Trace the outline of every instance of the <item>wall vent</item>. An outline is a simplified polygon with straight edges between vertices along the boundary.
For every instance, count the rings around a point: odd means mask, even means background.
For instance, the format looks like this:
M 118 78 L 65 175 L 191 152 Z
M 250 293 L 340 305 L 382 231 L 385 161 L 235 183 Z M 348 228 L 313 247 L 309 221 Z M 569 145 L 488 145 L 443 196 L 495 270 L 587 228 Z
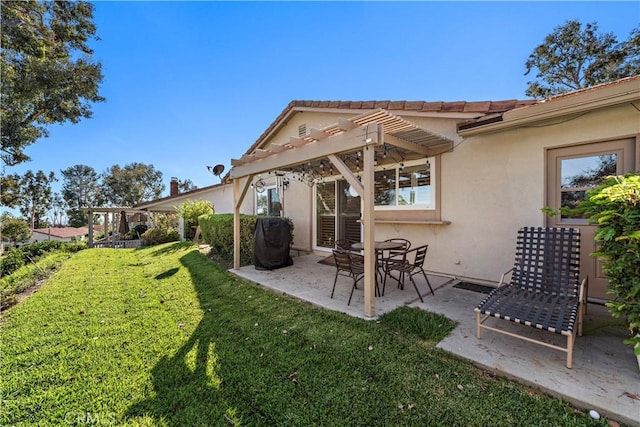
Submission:
M 307 129 L 306 124 L 302 124 L 298 126 L 298 137 L 302 138 L 303 137 L 307 136 Z

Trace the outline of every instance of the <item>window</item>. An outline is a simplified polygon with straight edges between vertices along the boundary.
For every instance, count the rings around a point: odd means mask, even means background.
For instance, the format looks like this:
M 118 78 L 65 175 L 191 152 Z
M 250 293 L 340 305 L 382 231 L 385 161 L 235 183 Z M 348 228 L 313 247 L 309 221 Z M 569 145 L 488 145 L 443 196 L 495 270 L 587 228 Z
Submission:
M 583 213 L 576 209 L 581 202 L 586 198 L 586 192 L 597 187 L 604 177 L 611 175 L 616 175 L 618 159 L 616 153 L 602 154 L 604 155 L 568 158 L 560 160 L 560 205 L 561 219 L 586 223 L 587 219 Z
M 377 209 L 435 209 L 435 199 L 433 177 L 433 161 L 426 161 L 422 160 L 417 162 L 407 162 L 406 166 L 397 165 L 390 169 L 378 169 L 374 175 L 375 187 L 374 194 L 374 203 Z
M 255 209 L 256 215 L 275 216 L 281 216 L 282 207 L 279 194 L 275 185 L 270 187 L 264 187 L 261 192 L 256 189 L 256 200 Z

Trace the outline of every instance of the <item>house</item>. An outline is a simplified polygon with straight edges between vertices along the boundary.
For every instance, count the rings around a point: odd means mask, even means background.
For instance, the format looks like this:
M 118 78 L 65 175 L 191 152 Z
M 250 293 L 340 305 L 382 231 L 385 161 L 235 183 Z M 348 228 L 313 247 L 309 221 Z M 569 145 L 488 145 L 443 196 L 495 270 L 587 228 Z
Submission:
M 295 248 L 328 255 L 337 240 L 372 241 L 405 236 L 415 245 L 428 244 L 427 268 L 433 272 L 482 282 L 494 282 L 512 265 L 515 231 L 524 225 L 578 227 L 582 232 L 582 276 L 589 276 L 589 299 L 605 301 L 607 282 L 597 261 L 592 258 L 594 226 L 567 213 L 551 217 L 540 211 L 545 205 L 554 210 L 574 206 L 602 176 L 640 170 L 640 76 L 636 76 L 542 100 L 484 102 L 292 101 L 239 160 L 234 158 L 228 178 L 232 183 L 214 186 L 181 195 L 194 199 L 199 195 L 213 202 L 216 212 L 261 213 L 290 217 L 295 225 Z M 373 251 L 365 246 L 365 264 L 370 272 L 365 280 L 365 314 L 374 312 L 373 283 Z M 174 196 L 161 202 L 169 205 L 181 199 Z M 146 206 L 157 208 L 158 200 Z
M 66 242 L 77 241 L 84 241 L 87 237 L 89 233 L 89 230 L 87 226 L 81 227 L 53 227 L 33 229 L 28 243 L 33 243 L 51 240 Z M 96 225 L 93 227 L 98 231 L 102 230 L 102 226 Z
M 159 213 L 176 213 L 175 208 L 179 206 L 188 200 L 194 201 L 201 200 L 209 201 L 212 205 L 216 213 L 233 213 L 233 190 L 230 185 L 221 183 L 181 193 L 178 191 L 177 178 L 171 178 L 169 196 L 136 205 L 135 208 L 141 211 L 145 211 Z M 245 214 L 254 214 L 254 206 L 250 203 L 245 203 L 241 212 Z M 182 238 L 184 238 L 184 222 L 180 217 L 179 226 L 179 231 Z M 151 220 L 154 217 L 152 213 Z

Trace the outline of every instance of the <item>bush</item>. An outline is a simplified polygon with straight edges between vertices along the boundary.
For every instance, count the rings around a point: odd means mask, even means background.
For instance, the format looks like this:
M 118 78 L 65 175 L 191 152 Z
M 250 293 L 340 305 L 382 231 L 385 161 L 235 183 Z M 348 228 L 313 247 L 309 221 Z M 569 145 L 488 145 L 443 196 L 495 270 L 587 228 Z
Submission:
M 27 263 L 34 261 L 44 255 L 52 252 L 59 251 L 74 253 L 87 247 L 85 242 L 63 242 L 52 240 L 48 241 L 38 242 L 12 249 L 0 260 L 0 276 L 9 275 Z
M 204 242 L 210 245 L 212 252 L 224 260 L 229 262 L 233 262 L 233 248 L 234 244 L 233 227 L 233 214 L 214 214 L 210 215 L 202 215 L 198 219 L 201 232 Z M 240 214 L 240 262 L 241 266 L 251 265 L 253 256 L 254 229 L 258 216 Z M 284 218 L 289 224 L 291 228 L 291 242 L 293 242 L 293 231 L 294 227 L 292 221 L 288 218 Z
M 141 235 L 143 245 L 148 246 L 160 244 L 167 243 L 180 240 L 180 236 L 176 228 L 167 228 L 155 227 L 150 229 L 149 229 Z
M 624 342 L 635 347 L 635 354 L 640 356 L 640 174 L 629 174 L 624 176 L 608 177 L 602 185 L 588 193 L 588 199 L 585 203 L 586 210 L 590 215 L 590 222 L 598 224 L 598 229 L 595 238 L 598 243 L 598 251 L 593 254 L 603 261 L 604 270 L 610 280 L 607 292 L 613 295 L 613 299 L 606 304 L 613 316 L 626 319 L 632 337 Z
M 23 252 L 18 248 L 13 248 L 3 256 L 0 261 L 0 278 L 10 274 L 15 271 L 21 267 L 25 264 Z
M 195 236 L 195 230 L 198 223 L 198 218 L 203 215 L 210 215 L 215 213 L 212 203 L 205 200 L 199 200 L 195 201 L 187 200 L 179 206 L 175 208 L 177 213 L 184 219 L 184 226 L 185 238 L 188 240 L 192 240 Z

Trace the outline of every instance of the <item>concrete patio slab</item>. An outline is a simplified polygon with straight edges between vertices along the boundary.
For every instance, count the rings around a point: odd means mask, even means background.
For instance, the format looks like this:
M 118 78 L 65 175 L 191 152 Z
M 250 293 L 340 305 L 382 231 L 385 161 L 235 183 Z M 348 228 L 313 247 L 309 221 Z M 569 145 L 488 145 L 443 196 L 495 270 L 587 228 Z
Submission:
M 570 402 L 577 407 L 587 410 L 593 409 L 612 420 L 640 427 L 640 369 L 631 349 L 621 343 L 626 330 L 609 315 L 607 309 L 601 305 L 589 304 L 582 337 L 578 337 L 574 346 L 573 369 L 565 367 L 566 355 L 561 352 L 489 331 L 483 331 L 482 339 L 476 338 L 476 316 L 473 309 L 483 298 L 484 294 L 452 287 L 458 282 L 456 278 L 428 275 L 435 292 L 432 296 L 423 278 L 415 277 L 424 299 L 423 304 L 411 285 L 402 290 L 388 283 L 384 296 L 375 298 L 376 316 L 381 315 L 403 305 L 414 306 L 428 311 L 440 313 L 457 322 L 458 326 L 450 335 L 439 343 L 437 347 L 470 361 L 480 367 L 499 375 L 508 377 Z M 262 271 L 250 266 L 229 270 L 234 274 L 273 290 L 298 298 L 324 308 L 345 313 L 355 317 L 365 318 L 363 305 L 364 301 L 362 286 L 355 291 L 351 304 L 347 305 L 351 283 L 350 279 L 339 275 L 334 298 L 330 298 L 336 267 L 318 263 L 324 257 L 313 255 L 294 256 L 294 265 L 270 271 Z M 520 333 L 538 337 L 549 342 L 562 343 L 565 337 L 502 321 L 500 325 L 512 328 Z

